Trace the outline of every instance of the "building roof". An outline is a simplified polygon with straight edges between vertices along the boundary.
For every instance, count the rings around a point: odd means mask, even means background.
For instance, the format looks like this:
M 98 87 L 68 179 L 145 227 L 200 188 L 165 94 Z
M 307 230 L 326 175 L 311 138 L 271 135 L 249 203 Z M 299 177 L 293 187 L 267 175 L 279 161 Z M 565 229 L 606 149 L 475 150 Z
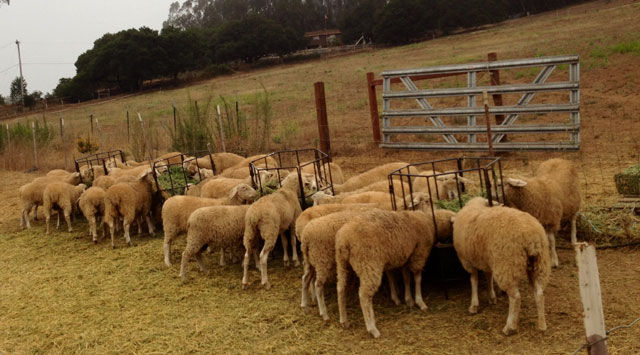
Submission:
M 329 29 L 325 30 L 321 30 L 317 31 L 307 32 L 304 35 L 304 37 L 313 37 L 325 35 L 326 36 L 334 35 L 338 35 L 341 34 L 340 30 L 338 29 Z

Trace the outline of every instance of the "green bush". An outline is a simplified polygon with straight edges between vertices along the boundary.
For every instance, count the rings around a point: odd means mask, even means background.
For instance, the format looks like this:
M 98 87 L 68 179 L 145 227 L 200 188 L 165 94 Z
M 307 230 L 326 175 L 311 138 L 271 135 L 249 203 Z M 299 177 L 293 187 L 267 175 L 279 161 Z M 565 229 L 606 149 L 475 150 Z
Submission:
M 615 53 L 623 54 L 628 53 L 633 53 L 640 54 L 640 41 L 638 40 L 632 40 L 634 41 L 624 42 L 620 43 L 611 47 L 611 51 Z
M 210 98 L 204 101 L 204 105 L 192 99 L 189 94 L 188 101 L 185 115 L 179 115 L 176 132 L 172 132 L 172 146 L 174 150 L 184 152 L 194 152 L 208 149 L 207 145 L 210 143 L 215 147 L 213 136 L 213 131 L 211 125 L 212 110 Z
M 32 144 L 33 138 L 31 122 L 18 122 L 9 126 L 9 133 L 12 145 L 19 145 Z M 42 123 L 38 121 L 34 121 L 35 127 L 36 144 L 40 147 L 46 146 L 53 139 L 55 132 L 49 125 Z M 0 136 L 0 149 L 5 149 L 7 142 L 6 126 L 3 124 Z

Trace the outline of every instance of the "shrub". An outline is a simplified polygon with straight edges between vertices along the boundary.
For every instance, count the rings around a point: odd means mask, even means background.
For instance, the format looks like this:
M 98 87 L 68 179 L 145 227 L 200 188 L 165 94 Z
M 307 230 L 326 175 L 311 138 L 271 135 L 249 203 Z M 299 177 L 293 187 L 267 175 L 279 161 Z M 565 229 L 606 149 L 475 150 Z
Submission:
M 207 99 L 204 105 L 199 106 L 197 101 L 193 100 L 189 94 L 186 111 L 186 115 L 180 116 L 177 123 L 177 129 L 172 135 L 172 146 L 174 150 L 184 152 L 193 152 L 207 150 L 209 142 L 215 146 L 213 138 L 213 133 L 210 120 L 211 98 Z

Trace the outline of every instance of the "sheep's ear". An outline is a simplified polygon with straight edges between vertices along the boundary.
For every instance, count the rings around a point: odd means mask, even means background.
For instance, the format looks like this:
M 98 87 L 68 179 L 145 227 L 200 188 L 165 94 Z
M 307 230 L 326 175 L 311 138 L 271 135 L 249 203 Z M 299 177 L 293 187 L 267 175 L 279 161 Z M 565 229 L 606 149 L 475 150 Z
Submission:
M 233 200 L 234 199 L 235 199 L 239 191 L 239 187 L 242 185 L 236 185 L 236 186 L 232 188 L 229 194 L 229 199 Z
M 74 174 L 73 172 L 73 177 L 76 178 L 80 177 L 82 175 L 80 173 L 76 172 Z
M 520 179 L 507 178 L 506 180 L 507 184 L 508 184 L 514 187 L 523 187 L 527 185 L 528 184 L 524 181 Z
M 440 175 L 442 176 L 437 176 L 436 179 L 440 181 L 443 181 L 455 179 L 454 176 L 455 175 Z
M 455 216 L 452 216 L 450 220 L 451 223 L 454 223 L 456 218 Z
M 152 169 L 148 169 L 139 174 L 138 178 L 141 179 L 142 179 L 149 175 L 152 171 Z
M 469 184 L 473 185 L 476 184 L 475 181 L 459 176 L 458 178 L 460 182 L 461 182 L 465 184 Z

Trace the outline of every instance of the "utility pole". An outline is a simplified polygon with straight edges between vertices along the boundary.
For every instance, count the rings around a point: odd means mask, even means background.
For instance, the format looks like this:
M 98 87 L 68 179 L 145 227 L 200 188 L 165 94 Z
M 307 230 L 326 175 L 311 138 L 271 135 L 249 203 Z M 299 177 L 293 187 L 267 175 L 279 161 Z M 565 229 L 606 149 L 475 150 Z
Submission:
M 16 41 L 17 48 L 18 50 L 19 64 L 21 83 L 21 91 L 22 105 L 24 108 L 24 80 L 23 76 L 21 58 L 20 47 L 20 43 L 17 39 Z

